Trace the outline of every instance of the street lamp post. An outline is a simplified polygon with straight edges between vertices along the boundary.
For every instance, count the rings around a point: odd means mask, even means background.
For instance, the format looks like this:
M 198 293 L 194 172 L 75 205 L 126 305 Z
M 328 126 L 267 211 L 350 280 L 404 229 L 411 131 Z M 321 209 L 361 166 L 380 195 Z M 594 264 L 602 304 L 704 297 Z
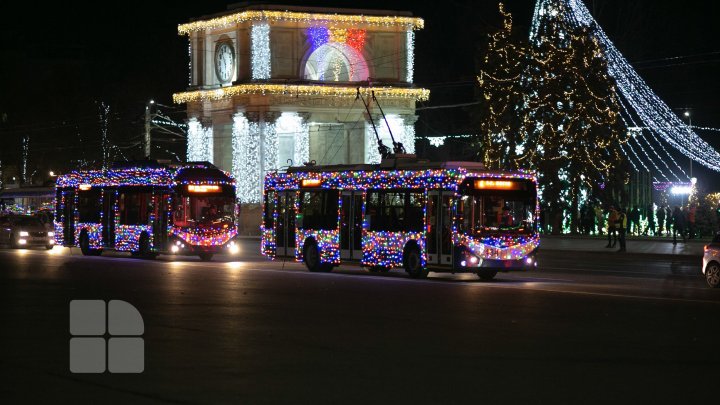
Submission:
M 154 103 L 154 100 L 149 100 L 148 104 L 145 111 L 145 125 L 144 148 L 144 154 L 146 159 L 150 159 L 151 147 L 151 110 L 150 112 L 151 107 Z
M 688 118 L 688 133 L 691 134 L 692 132 L 692 119 L 691 115 L 689 111 L 685 111 L 684 116 Z M 692 168 L 693 159 L 690 156 L 690 163 L 689 167 L 690 177 L 691 179 L 693 177 Z

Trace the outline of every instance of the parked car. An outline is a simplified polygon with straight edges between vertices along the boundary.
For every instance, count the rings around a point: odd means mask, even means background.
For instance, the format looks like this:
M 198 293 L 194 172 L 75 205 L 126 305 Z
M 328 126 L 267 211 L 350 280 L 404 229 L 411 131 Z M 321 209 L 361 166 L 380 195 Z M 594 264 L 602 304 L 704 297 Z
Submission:
M 54 232 L 48 230 L 38 217 L 27 215 L 11 215 L 9 216 L 0 217 L 0 243 L 9 245 L 14 248 L 22 248 L 36 246 L 41 246 L 51 250 L 55 245 Z
M 720 232 L 714 238 L 711 243 L 704 247 L 703 268 L 703 272 L 707 282 L 710 287 L 716 288 L 720 287 Z

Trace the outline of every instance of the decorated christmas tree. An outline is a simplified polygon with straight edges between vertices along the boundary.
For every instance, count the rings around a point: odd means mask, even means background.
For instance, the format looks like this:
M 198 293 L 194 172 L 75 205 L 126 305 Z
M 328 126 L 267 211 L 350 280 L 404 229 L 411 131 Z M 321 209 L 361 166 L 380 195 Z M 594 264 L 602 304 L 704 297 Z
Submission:
M 583 201 L 593 197 L 608 201 L 621 192 L 628 173 L 620 146 L 628 139 L 621 118 L 614 80 L 608 74 L 607 63 L 599 44 L 587 28 L 576 28 L 563 19 L 562 1 L 554 4 L 558 16 L 540 27 L 535 41 L 528 44 L 519 43 L 510 37 L 511 17 L 501 8 L 505 21 L 503 28 L 489 37 L 488 52 L 478 78 L 483 96 L 480 101 L 484 120 L 479 126 L 479 152 L 484 162 L 491 168 L 526 168 L 538 171 L 543 208 L 551 218 L 560 218 L 564 213 L 569 222 L 571 232 L 577 230 L 578 210 Z M 560 228 L 560 224 L 553 224 L 554 231 Z
M 516 150 L 519 140 L 519 133 L 523 123 L 521 114 L 524 96 L 521 79 L 525 66 L 524 62 L 527 55 L 525 44 L 513 38 L 511 14 L 505 11 L 501 2 L 498 9 L 503 18 L 503 27 L 489 36 L 486 46 L 480 51 L 478 80 L 481 103 L 474 113 L 478 134 L 476 141 L 477 158 L 484 163 L 486 167 L 493 169 L 516 168 Z

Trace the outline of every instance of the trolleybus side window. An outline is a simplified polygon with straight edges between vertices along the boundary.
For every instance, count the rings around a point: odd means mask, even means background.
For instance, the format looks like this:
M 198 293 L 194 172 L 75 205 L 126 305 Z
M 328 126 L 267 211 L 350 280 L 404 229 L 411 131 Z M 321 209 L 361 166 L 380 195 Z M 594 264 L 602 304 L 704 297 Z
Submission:
M 120 219 L 119 223 L 125 225 L 144 225 L 148 224 L 149 213 L 153 210 L 147 206 L 151 203 L 150 193 L 146 192 L 141 192 L 125 191 L 120 193 L 118 203 L 119 205 Z
M 308 191 L 302 191 L 300 197 L 300 211 L 299 213 L 297 227 L 303 229 L 331 230 L 338 228 L 338 204 L 339 192 L 336 190 L 312 190 Z
M 100 200 L 101 192 L 99 189 L 92 189 L 84 191 L 78 191 L 78 221 L 82 223 L 99 223 L 101 210 Z
M 366 220 L 370 231 L 423 231 L 423 216 L 422 205 L 423 203 L 422 190 L 407 192 L 408 191 L 390 192 L 376 190 L 374 191 L 369 191 L 366 210 Z
M 265 229 L 272 229 L 274 226 L 274 217 L 276 192 L 274 191 L 270 191 L 266 193 L 264 211 L 264 223 Z

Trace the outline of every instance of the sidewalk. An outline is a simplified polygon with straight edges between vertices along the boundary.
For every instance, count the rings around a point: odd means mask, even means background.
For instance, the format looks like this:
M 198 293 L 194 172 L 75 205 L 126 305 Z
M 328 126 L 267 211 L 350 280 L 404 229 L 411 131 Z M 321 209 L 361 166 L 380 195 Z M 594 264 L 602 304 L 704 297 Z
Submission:
M 627 253 L 666 255 L 671 255 L 694 256 L 699 257 L 703 255 L 705 246 L 710 240 L 689 240 L 685 243 L 678 241 L 677 245 L 673 245 L 671 238 L 629 237 L 626 242 Z M 560 236 L 542 235 L 541 238 L 540 249 L 545 250 L 574 251 L 597 252 L 616 252 L 619 248 L 619 243 L 613 248 L 604 248 L 607 244 L 607 236 L 603 237 L 587 236 L 576 236 L 564 235 Z

